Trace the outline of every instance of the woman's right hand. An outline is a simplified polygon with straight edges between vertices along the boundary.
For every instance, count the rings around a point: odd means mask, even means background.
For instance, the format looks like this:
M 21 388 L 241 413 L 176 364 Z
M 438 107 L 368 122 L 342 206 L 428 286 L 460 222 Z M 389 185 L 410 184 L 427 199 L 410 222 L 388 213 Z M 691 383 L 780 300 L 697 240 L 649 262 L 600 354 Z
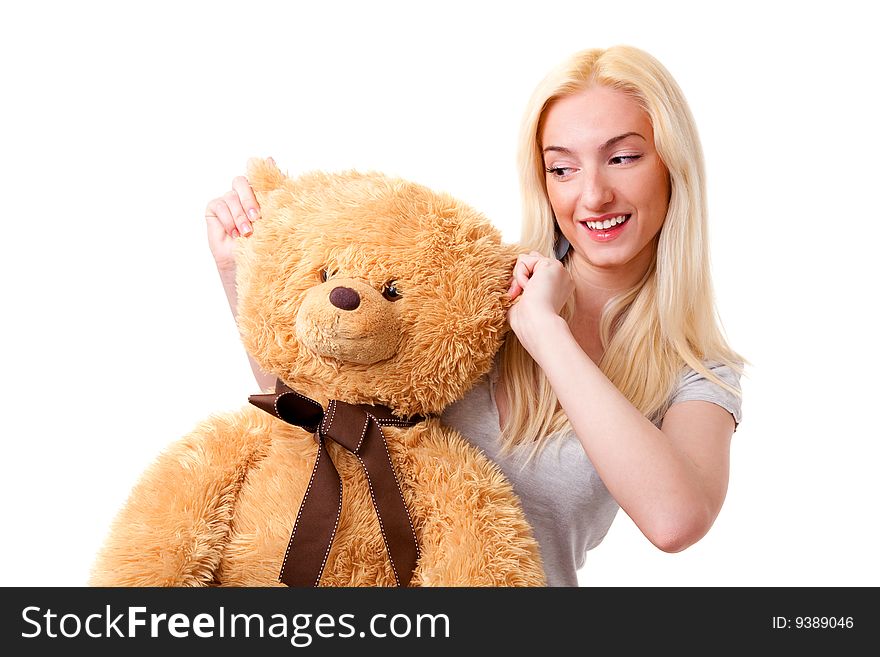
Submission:
M 249 236 L 253 231 L 252 223 L 260 217 L 260 207 L 248 180 L 243 176 L 236 176 L 232 182 L 232 189 L 207 204 L 205 214 L 209 247 L 214 258 L 218 271 L 225 282 L 234 280 L 235 272 L 235 251 L 236 239 L 240 236 Z

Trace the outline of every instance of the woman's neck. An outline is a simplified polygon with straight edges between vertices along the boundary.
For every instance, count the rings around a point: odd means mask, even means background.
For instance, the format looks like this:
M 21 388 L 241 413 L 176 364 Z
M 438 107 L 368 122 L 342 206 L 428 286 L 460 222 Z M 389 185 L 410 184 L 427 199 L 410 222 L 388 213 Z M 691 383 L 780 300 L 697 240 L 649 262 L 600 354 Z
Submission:
M 645 257 L 638 257 L 623 267 L 607 268 L 596 267 L 575 253 L 570 254 L 573 259 L 570 269 L 575 285 L 574 297 L 575 307 L 574 315 L 569 324 L 576 341 L 594 362 L 598 364 L 604 352 L 600 337 L 600 327 L 603 309 L 609 300 L 631 288 L 643 278 L 651 265 L 651 254 L 650 250 Z

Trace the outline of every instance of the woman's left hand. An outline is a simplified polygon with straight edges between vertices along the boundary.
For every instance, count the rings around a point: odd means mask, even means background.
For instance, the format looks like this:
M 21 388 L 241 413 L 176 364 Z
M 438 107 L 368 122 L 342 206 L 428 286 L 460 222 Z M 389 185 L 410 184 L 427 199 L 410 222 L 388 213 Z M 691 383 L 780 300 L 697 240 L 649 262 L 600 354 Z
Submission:
M 512 329 L 526 348 L 531 351 L 529 342 L 540 335 L 540 325 L 547 320 L 558 318 L 560 311 L 574 290 L 574 282 L 562 263 L 554 258 L 546 257 L 535 251 L 518 256 L 513 272 L 513 277 L 508 294 L 514 302 L 508 312 L 508 320 Z

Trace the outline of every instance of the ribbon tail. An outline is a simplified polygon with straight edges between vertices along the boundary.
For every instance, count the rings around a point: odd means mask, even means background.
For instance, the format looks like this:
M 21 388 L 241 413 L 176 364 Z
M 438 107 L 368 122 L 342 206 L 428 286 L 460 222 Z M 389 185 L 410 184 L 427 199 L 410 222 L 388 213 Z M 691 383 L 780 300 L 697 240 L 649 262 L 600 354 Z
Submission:
M 323 408 L 319 403 L 291 389 L 278 379 L 276 383 L 276 392 L 250 395 L 248 399 L 250 403 L 273 416 L 286 422 L 303 428 L 311 432 L 315 432 L 323 417 Z
M 292 391 L 280 378 L 276 380 L 274 393 L 265 393 L 250 395 L 248 401 L 262 410 L 282 420 L 276 408 L 276 401 L 279 396 L 287 392 Z
M 280 417 L 275 408 L 275 402 L 278 395 L 274 393 L 262 393 L 262 394 L 249 395 L 248 401 L 262 410 L 276 417 Z
M 383 432 L 374 419 L 368 420 L 367 435 L 360 453 L 361 461 L 370 484 L 370 489 L 374 507 L 378 516 L 387 551 L 399 586 L 408 586 L 420 555 L 418 544 L 411 518 L 405 503 L 399 482 L 394 471 Z
M 317 586 L 322 575 L 338 525 L 342 506 L 342 482 L 321 436 L 316 436 L 318 440 L 318 450 L 315 465 L 293 529 L 279 577 L 279 581 L 291 587 L 310 587 Z M 303 525 L 306 529 L 301 532 L 296 531 Z

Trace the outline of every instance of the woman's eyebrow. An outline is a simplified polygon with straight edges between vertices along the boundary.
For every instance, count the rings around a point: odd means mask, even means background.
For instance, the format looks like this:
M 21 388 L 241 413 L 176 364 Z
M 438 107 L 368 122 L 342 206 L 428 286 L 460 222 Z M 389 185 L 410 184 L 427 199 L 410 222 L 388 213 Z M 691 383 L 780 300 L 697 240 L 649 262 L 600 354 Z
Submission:
M 635 136 L 640 138 L 644 141 L 647 141 L 644 136 L 639 133 L 634 131 L 630 131 L 611 138 L 598 146 L 597 150 L 602 151 L 606 150 L 621 141 L 631 136 Z M 542 153 L 557 152 L 564 154 L 571 154 L 574 152 L 568 147 L 551 145 L 543 148 Z
M 630 131 L 617 136 L 611 138 L 599 146 L 598 150 L 603 151 L 609 148 L 625 138 L 632 136 L 636 136 L 640 138 L 644 141 L 648 141 L 641 134 L 633 131 Z
M 553 145 L 543 148 L 542 153 L 553 152 L 559 152 L 565 154 L 572 154 L 571 149 L 565 147 L 559 146 L 551 146 Z

